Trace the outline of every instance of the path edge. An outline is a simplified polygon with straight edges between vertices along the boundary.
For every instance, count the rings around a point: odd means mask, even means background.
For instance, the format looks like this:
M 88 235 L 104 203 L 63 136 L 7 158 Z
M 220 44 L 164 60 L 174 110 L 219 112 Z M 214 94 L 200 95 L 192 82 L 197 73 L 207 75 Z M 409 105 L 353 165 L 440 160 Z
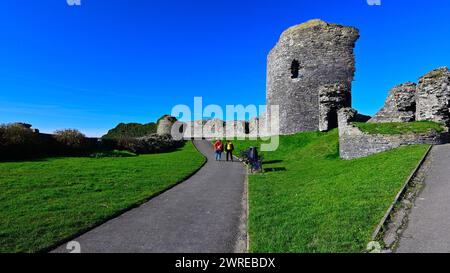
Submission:
M 250 243 L 248 226 L 249 206 L 249 186 L 248 180 L 249 176 L 248 165 L 239 157 L 233 154 L 233 158 L 237 160 L 243 164 L 245 168 L 244 190 L 242 203 L 242 212 L 240 217 L 239 230 L 235 244 L 233 252 L 236 254 L 244 254 L 249 253 L 249 247 Z M 213 143 L 208 140 L 213 148 L 214 148 Z
M 387 210 L 384 216 L 380 222 L 377 226 L 372 236 L 372 241 L 377 241 L 382 233 L 383 230 L 387 225 L 389 221 L 393 215 L 395 207 L 401 200 L 406 192 L 408 187 L 417 175 L 420 170 L 433 149 L 434 145 L 430 145 L 426 152 L 416 167 L 410 175 L 396 196 L 393 202 Z
M 68 243 L 73 240 L 83 235 L 116 218 L 132 210 L 140 207 L 147 203 L 153 199 L 161 195 L 179 185 L 187 181 L 201 170 L 208 162 L 208 158 L 202 154 L 194 143 L 194 141 L 190 141 L 198 153 L 204 158 L 204 162 L 200 167 L 190 174 L 184 178 L 170 186 L 155 193 L 141 201 L 128 207 L 124 209 L 120 210 L 109 217 L 105 218 L 106 219 L 93 224 L 92 226 L 87 228 L 80 231 L 75 234 L 65 238 L 55 243 L 48 247 L 47 247 L 35 252 L 38 253 L 50 253 L 63 245 Z

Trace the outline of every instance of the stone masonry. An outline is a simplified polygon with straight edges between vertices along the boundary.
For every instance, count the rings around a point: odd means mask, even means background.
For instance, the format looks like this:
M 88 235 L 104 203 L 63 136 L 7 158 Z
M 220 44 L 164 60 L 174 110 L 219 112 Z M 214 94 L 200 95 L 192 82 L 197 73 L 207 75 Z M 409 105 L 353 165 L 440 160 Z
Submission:
M 350 89 L 349 85 L 339 84 L 331 84 L 327 85 L 324 85 L 319 88 L 319 131 L 327 131 L 334 128 L 338 127 L 337 112 L 339 109 L 352 106 L 350 100 L 351 94 L 349 93 Z
M 157 134 L 161 136 L 164 135 L 171 135 L 172 133 L 172 128 L 177 121 L 177 119 L 176 118 L 169 115 L 165 115 L 158 120 L 157 129 Z
M 410 82 L 394 87 L 390 92 L 384 106 L 369 122 L 375 123 L 396 122 L 429 121 L 439 122 L 449 126 L 450 120 L 450 113 L 449 109 L 450 105 L 450 71 L 446 66 L 432 71 L 418 79 L 419 85 Z
M 404 84 L 397 86 L 390 90 L 389 94 L 384 106 L 369 122 L 375 123 L 398 122 L 410 122 L 415 121 L 416 105 L 416 96 L 417 84 L 409 82 Z
M 397 148 L 404 145 L 427 144 L 436 145 L 447 143 L 449 139 L 449 135 L 448 132 L 441 133 L 433 132 L 426 134 L 385 135 L 371 134 L 363 133 L 360 129 L 353 125 L 354 120 L 357 115 L 356 110 L 349 108 L 344 108 L 339 110 L 338 114 L 339 128 L 339 141 L 340 157 L 347 160 L 359 158 L 386 151 Z
M 416 118 L 418 121 L 427 120 L 439 122 L 449 125 L 450 123 L 449 103 L 450 97 L 450 71 L 446 66 L 432 71 L 419 79 L 419 84 L 417 90 L 417 105 Z
M 329 104 L 336 98 L 347 107 L 351 105 L 351 83 L 354 77 L 355 69 L 355 59 L 353 51 L 356 42 L 359 37 L 359 32 L 356 28 L 327 23 L 320 20 L 312 20 L 303 24 L 291 27 L 282 34 L 279 41 L 269 54 L 268 59 L 267 84 L 267 104 L 270 110 L 270 105 L 279 105 L 280 111 L 280 134 L 285 135 L 305 131 L 315 131 L 321 129 L 327 130 L 336 126 L 337 114 L 336 112 L 341 105 L 333 106 Z M 334 85 L 341 94 L 334 96 L 329 93 L 325 95 L 331 99 L 319 99 L 319 90 L 327 90 L 326 93 L 334 89 L 329 87 Z M 320 102 L 328 104 L 321 107 Z

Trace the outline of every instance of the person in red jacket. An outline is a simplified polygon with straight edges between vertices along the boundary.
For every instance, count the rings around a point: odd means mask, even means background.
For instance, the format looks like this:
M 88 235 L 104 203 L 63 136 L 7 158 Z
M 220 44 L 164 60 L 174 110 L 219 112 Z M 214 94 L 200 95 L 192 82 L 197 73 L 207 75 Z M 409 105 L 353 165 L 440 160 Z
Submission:
M 214 147 L 215 153 L 215 157 L 216 161 L 220 161 L 222 157 L 223 149 L 224 151 L 224 146 L 221 140 L 219 139 L 215 142 Z

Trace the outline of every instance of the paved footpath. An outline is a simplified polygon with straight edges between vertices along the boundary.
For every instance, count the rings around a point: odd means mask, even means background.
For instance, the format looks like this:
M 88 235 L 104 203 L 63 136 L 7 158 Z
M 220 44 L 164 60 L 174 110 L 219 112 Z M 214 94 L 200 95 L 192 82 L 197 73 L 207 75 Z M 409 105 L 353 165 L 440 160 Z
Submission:
M 450 145 L 434 146 L 431 155 L 431 166 L 425 177 L 425 186 L 423 190 L 419 195 L 409 217 L 409 222 L 407 227 L 399 242 L 398 253 L 450 253 Z
M 98 227 L 74 240 L 80 243 L 82 253 L 221 253 L 231 253 L 236 251 L 236 243 L 242 239 L 242 216 L 244 212 L 245 170 L 243 164 L 238 162 L 216 162 L 213 157 L 213 147 L 208 141 L 194 141 L 195 146 L 208 158 L 207 164 L 197 173 L 189 179 L 138 208 L 132 210 Z M 65 245 L 58 247 L 54 252 L 68 252 Z M 177 167 L 173 166 L 175 172 Z

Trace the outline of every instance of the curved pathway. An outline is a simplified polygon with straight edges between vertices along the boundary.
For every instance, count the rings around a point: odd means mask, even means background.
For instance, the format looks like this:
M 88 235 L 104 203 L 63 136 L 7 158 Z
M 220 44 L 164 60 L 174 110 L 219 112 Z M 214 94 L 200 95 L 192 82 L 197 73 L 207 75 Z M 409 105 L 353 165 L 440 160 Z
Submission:
M 416 200 L 415 205 L 409 216 L 409 221 L 406 229 L 400 239 L 397 253 L 450 253 L 450 145 L 442 145 L 440 146 L 434 146 L 430 156 L 431 162 L 430 168 L 425 175 L 425 187 Z
M 193 141 L 198 150 L 206 156 L 208 161 L 202 169 L 189 179 L 139 207 L 128 212 L 98 227 L 74 240 L 80 243 L 82 253 L 230 253 L 245 250 L 245 234 L 242 229 L 245 212 L 245 202 L 243 202 L 245 193 L 245 170 L 243 164 L 239 162 L 216 162 L 213 157 L 213 148 L 209 141 Z M 54 252 L 68 252 L 65 245 L 58 247 Z M 178 166 L 173 166 L 175 172 Z

